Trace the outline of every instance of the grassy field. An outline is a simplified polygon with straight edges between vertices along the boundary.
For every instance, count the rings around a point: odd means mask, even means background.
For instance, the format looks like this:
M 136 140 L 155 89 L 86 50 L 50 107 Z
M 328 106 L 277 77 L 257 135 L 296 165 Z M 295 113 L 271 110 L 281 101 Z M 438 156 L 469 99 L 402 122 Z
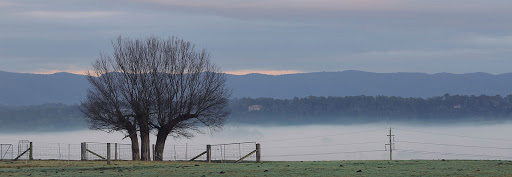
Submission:
M 237 164 L 229 163 L 180 162 L 147 162 L 115 161 L 109 166 L 103 161 L 34 161 L 0 162 L 0 176 L 512 176 L 512 161 L 476 161 L 448 160 L 444 161 L 424 160 L 409 160 L 405 161 L 307 161 L 247 163 L 241 163 Z

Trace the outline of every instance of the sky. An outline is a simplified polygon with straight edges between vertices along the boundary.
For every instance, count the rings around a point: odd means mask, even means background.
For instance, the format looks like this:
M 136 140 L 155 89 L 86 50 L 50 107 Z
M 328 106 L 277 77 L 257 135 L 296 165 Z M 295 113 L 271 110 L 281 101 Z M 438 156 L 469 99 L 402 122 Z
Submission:
M 101 52 L 111 53 L 111 41 L 119 36 L 134 38 L 144 38 L 152 35 L 164 38 L 175 36 L 194 43 L 197 47 L 206 49 L 212 55 L 212 59 L 225 73 L 240 74 L 252 73 L 281 74 L 308 72 L 332 72 L 348 70 L 388 73 L 392 72 L 457 73 L 485 72 L 495 74 L 512 72 L 512 1 L 507 0 L 229 0 L 74 0 L 0 0 L 0 70 L 9 72 L 42 73 L 68 72 L 84 73 Z

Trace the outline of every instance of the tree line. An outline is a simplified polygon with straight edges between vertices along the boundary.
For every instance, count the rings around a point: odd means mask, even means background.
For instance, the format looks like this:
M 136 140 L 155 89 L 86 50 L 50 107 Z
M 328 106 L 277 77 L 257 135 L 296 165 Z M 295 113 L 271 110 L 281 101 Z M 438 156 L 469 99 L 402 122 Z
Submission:
M 512 94 L 504 97 L 499 95 L 494 96 L 482 95 L 478 96 L 472 95 L 446 95 L 428 98 L 407 98 L 392 96 L 367 96 L 323 97 L 310 96 L 303 98 L 284 99 L 264 98 L 235 98 L 230 101 L 230 106 L 232 113 L 229 122 L 254 123 L 298 124 L 315 123 L 349 123 L 383 121 L 420 121 L 435 122 L 458 121 L 485 121 L 508 120 L 512 118 Z M 258 111 L 249 111 L 248 106 L 252 105 L 260 105 L 263 107 Z
M 328 97 L 317 97 L 313 96 L 301 98 L 285 99 L 263 98 L 235 98 L 229 100 L 229 108 L 232 114 L 227 118 L 228 122 L 235 123 L 264 124 L 290 125 L 303 124 L 319 124 L 334 123 L 338 124 L 367 123 L 381 121 L 421 121 L 434 123 L 476 121 L 497 121 L 512 120 L 512 95 L 505 96 L 469 95 L 447 95 L 428 98 L 408 98 L 389 96 L 366 96 Z M 1 132 L 24 131 L 59 131 L 85 129 L 87 125 L 83 118 L 79 105 L 51 104 L 28 106 L 0 106 L 0 128 Z M 260 111 L 249 111 L 248 107 L 253 105 L 263 105 Z
M 27 106 L 0 106 L 0 132 L 4 133 L 25 132 L 45 132 L 68 131 L 80 129 L 84 129 L 86 127 L 86 123 L 80 110 L 78 105 L 71 105 L 47 103 L 47 104 Z

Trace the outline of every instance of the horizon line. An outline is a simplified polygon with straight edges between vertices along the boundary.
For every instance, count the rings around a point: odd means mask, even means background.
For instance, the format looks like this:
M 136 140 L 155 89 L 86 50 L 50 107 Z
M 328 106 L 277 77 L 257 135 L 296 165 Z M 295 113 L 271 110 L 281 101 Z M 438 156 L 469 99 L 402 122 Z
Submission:
M 512 71 L 510 72 L 495 74 L 487 72 L 471 72 L 461 73 L 439 72 L 435 73 L 419 72 L 409 72 L 405 71 L 389 72 L 379 72 L 359 70 L 351 70 L 329 71 L 315 71 L 307 72 L 296 70 L 233 70 L 229 71 L 225 71 L 221 73 L 233 75 L 241 76 L 253 74 L 257 74 L 277 76 L 282 75 L 299 74 L 322 73 L 350 72 L 351 71 L 370 73 L 382 74 L 405 73 L 410 73 L 427 74 L 431 75 L 440 74 L 457 74 L 455 75 L 464 74 L 468 74 L 481 73 L 493 75 L 498 75 L 512 73 Z M 4 71 L 0 70 L 0 72 L 18 73 L 23 74 L 32 74 L 47 75 L 51 75 L 61 73 L 66 73 L 78 75 L 86 75 L 86 70 L 68 71 L 70 70 L 55 70 L 40 72 L 22 72 Z

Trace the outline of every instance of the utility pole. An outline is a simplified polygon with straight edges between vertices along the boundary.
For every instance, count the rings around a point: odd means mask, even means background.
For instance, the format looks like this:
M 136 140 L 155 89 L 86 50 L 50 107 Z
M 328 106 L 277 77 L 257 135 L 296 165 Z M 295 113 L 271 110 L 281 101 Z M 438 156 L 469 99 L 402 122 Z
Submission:
M 387 146 L 389 145 L 390 159 L 391 160 L 392 160 L 392 156 L 393 144 L 395 143 L 392 143 L 392 139 L 394 138 L 391 138 L 395 135 L 392 135 L 392 131 L 391 126 L 389 130 L 389 135 L 386 136 L 389 136 L 389 144 L 384 144 Z

